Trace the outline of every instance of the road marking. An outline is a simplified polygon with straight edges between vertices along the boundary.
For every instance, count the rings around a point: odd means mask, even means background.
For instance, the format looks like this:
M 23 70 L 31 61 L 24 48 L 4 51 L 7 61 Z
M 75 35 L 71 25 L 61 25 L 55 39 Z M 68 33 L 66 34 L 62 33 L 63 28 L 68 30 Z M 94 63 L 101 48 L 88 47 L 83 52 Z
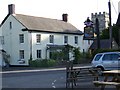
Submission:
M 57 80 L 54 80 L 52 84 L 52 87 L 55 88 L 56 88 L 55 85 L 54 85 Z
M 53 81 L 56 82 L 56 80 Z
M 10 71 L 5 71 L 1 72 L 0 70 L 0 73 L 4 73 L 2 74 L 7 73 L 16 73 L 29 72 L 33 72 L 46 71 L 53 71 L 62 70 L 66 70 L 66 68 L 55 68 L 51 69 L 41 69 L 29 70 L 22 70 Z M 90 66 L 83 66 L 79 67 L 73 67 L 75 68 L 79 68 L 92 67 Z
M 4 73 L 2 74 L 7 73 L 15 73 L 28 72 L 33 72 L 46 71 L 52 71 L 61 70 L 65 70 L 67 68 L 55 68 L 53 69 L 47 69 L 35 70 L 24 70 L 12 71 L 6 71 L 0 72 L 0 73 Z
M 55 88 L 57 87 L 53 86 L 51 87 Z

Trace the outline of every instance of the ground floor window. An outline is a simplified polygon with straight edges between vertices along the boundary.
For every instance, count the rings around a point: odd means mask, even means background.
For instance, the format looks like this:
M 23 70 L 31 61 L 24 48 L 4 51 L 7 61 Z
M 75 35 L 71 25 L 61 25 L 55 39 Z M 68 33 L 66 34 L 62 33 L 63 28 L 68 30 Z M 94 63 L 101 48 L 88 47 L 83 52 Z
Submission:
M 24 50 L 20 50 L 19 53 L 20 60 L 23 59 L 24 59 Z
M 37 50 L 37 58 L 41 58 L 41 50 Z

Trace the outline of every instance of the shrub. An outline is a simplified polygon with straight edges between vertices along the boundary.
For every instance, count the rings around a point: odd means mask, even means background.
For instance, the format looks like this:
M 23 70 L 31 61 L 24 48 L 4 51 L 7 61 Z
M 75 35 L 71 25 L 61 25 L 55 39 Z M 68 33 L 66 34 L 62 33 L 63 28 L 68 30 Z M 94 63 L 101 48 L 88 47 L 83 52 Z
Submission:
M 97 49 L 92 53 L 92 57 L 93 57 L 98 53 L 107 52 L 111 52 L 120 51 L 120 49 Z
M 38 59 L 34 60 L 29 60 L 29 66 L 34 67 L 48 67 L 55 66 L 56 65 L 56 61 L 54 60 L 48 59 L 50 60 L 44 59 Z

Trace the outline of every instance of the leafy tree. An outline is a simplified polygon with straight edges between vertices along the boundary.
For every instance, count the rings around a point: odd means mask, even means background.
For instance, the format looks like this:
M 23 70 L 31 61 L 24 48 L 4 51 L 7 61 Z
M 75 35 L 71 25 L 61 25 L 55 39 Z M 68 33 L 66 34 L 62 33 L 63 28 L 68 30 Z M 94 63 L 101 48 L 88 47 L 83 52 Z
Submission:
M 112 36 L 119 45 L 119 30 L 120 28 L 118 26 L 114 25 L 113 27 L 112 25 Z M 100 36 L 100 39 L 109 39 L 109 28 L 108 28 L 104 30 L 103 30 Z
M 109 29 L 104 29 L 106 30 L 103 30 L 100 36 L 100 39 L 109 39 Z
M 74 58 L 74 62 L 75 64 L 78 63 L 79 59 L 80 61 L 81 55 L 81 51 L 80 53 L 79 48 L 74 48 L 73 52 Z

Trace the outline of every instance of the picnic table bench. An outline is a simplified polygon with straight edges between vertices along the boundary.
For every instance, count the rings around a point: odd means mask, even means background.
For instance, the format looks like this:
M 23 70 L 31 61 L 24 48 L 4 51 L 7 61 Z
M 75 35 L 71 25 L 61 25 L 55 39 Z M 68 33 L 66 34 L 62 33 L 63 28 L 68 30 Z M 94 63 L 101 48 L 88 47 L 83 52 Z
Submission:
M 118 82 L 113 82 L 107 81 L 109 82 L 101 81 L 93 81 L 94 85 L 97 87 L 101 86 L 101 90 L 104 90 L 105 86 L 108 85 L 116 86 L 116 89 L 119 90 L 120 90 L 120 83 Z
M 93 81 L 93 84 L 97 87 L 101 86 L 101 90 L 104 90 L 106 85 L 109 86 L 107 85 L 114 86 L 115 86 L 117 90 L 120 90 L 120 70 L 112 70 L 108 71 L 103 71 L 104 79 L 103 81 Z M 109 80 L 110 78 L 108 77 L 111 77 L 111 80 Z
M 86 77 L 90 78 L 91 77 L 94 81 L 97 80 L 98 80 L 98 75 L 97 70 L 98 72 L 97 68 L 93 68 L 90 66 L 77 67 L 73 67 L 72 63 L 68 63 L 70 64 L 66 67 L 66 88 L 72 87 L 72 88 L 77 85 L 77 81 L 79 80 L 83 80 L 87 78 Z

